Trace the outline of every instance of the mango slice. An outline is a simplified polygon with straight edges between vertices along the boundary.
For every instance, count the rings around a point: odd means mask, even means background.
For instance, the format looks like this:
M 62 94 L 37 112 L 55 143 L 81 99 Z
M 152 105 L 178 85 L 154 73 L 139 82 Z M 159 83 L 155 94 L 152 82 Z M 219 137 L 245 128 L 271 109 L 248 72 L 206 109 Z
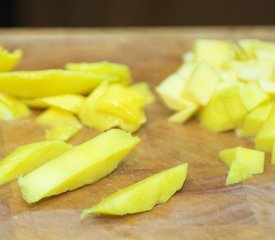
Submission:
M 152 92 L 148 84 L 144 82 L 140 82 L 140 83 L 135 84 L 130 87 L 136 91 L 136 92 L 140 93 L 141 97 L 143 97 L 146 104 L 150 104 L 154 102 L 155 100 L 154 94 Z
M 0 119 L 5 120 L 14 120 L 26 117 L 30 115 L 30 111 L 27 105 L 20 101 L 7 95 L 3 94 L 0 93 Z
M 71 146 L 61 141 L 41 141 L 22 146 L 17 149 L 2 160 L 0 162 L 0 185 L 4 184 L 13 180 L 20 176 L 28 173 L 50 160 L 60 155 L 69 150 Z
M 265 103 L 269 101 L 269 97 L 267 93 L 266 93 L 255 83 L 248 83 L 241 88 L 240 92 L 240 96 L 244 105 L 248 111 L 250 111 L 261 104 Z
M 256 108 L 247 115 L 244 121 L 244 123 L 241 130 L 241 135 L 245 137 L 255 137 L 258 133 L 265 122 L 268 118 L 272 109 L 272 104 L 266 104 Z
M 66 69 L 77 71 L 91 72 L 92 73 L 109 75 L 113 77 L 114 77 L 112 83 L 119 83 L 127 85 L 132 82 L 132 78 L 131 76 L 129 67 L 126 65 L 108 62 L 109 61 L 102 61 L 104 62 L 86 63 L 70 63 L 66 65 Z
M 178 123 L 183 123 L 185 122 L 193 116 L 196 112 L 198 108 L 198 106 L 196 105 L 192 105 L 194 106 L 190 105 L 192 106 L 188 107 L 185 109 L 181 111 L 175 113 L 171 116 L 170 116 L 168 120 L 171 122 Z
M 140 126 L 146 122 L 146 117 L 144 111 L 144 107 L 147 101 L 140 93 L 134 89 L 130 87 L 124 86 L 120 84 L 115 84 L 109 85 L 106 81 L 94 91 L 90 95 L 86 100 L 83 105 L 79 112 L 79 116 L 82 122 L 89 127 L 93 127 L 101 131 L 103 131 L 115 126 L 131 132 L 136 131 Z
M 39 71 L 20 71 L 14 72 L 0 73 L 0 90 L 12 96 L 23 98 L 32 98 L 43 97 L 66 94 L 83 94 L 88 93 L 92 90 L 104 80 L 111 81 L 115 78 L 108 75 L 103 75 L 85 72 L 65 70 L 41 70 Z
M 0 47 L 0 72 L 4 72 L 13 70 L 13 69 L 18 63 L 21 60 L 23 53 L 22 51 L 18 49 L 13 51 L 14 52 L 8 52 L 7 50 Z
M 211 98 L 218 86 L 218 85 L 221 81 L 221 79 L 218 74 L 211 66 L 204 62 L 203 62 L 199 64 L 193 72 L 191 76 L 187 81 L 184 87 L 184 89 L 185 93 L 191 95 L 191 97 L 201 105 L 207 105 Z
M 92 184 L 110 173 L 116 168 L 121 161 L 137 144 L 140 141 L 138 137 L 134 137 L 130 134 L 120 129 L 113 129 L 103 133 L 96 137 L 80 145 L 74 147 L 68 151 L 31 172 L 23 177 L 19 178 L 19 183 L 23 197 L 28 203 L 36 202 L 43 198 L 73 190 L 87 184 Z
M 81 214 L 81 219 L 85 218 L 88 214 L 92 213 L 114 215 L 123 215 L 130 214 L 147 211 L 152 209 L 156 204 L 163 203 L 167 202 L 174 193 L 182 188 L 187 175 L 187 164 L 183 164 L 164 171 L 160 172 L 141 181 L 118 191 L 104 199 L 99 203 L 91 208 L 83 210 Z
M 272 149 L 272 154 L 271 163 L 274 164 L 275 164 L 275 141 L 274 141 Z
M 83 103 L 85 99 L 86 98 L 81 95 L 75 94 L 69 94 L 65 95 L 53 96 L 48 97 L 25 100 L 24 101 L 27 105 L 33 108 L 44 108 L 53 107 L 58 108 L 74 113 L 78 113 L 79 110 Z
M 70 139 L 72 137 L 79 132 L 82 127 L 82 126 L 76 117 L 71 113 L 64 110 L 53 108 L 49 108 L 49 109 L 45 111 L 36 118 L 35 121 L 40 124 L 51 128 L 47 130 L 46 131 L 46 139 L 49 140 L 59 140 L 66 141 Z
M 260 174 L 264 172 L 264 160 L 265 156 L 264 152 L 259 151 L 245 148 L 243 147 L 234 147 L 236 148 L 226 149 L 220 152 L 219 156 L 222 161 L 229 167 L 231 167 L 234 162 L 237 161 L 243 162 L 247 167 L 251 174 Z

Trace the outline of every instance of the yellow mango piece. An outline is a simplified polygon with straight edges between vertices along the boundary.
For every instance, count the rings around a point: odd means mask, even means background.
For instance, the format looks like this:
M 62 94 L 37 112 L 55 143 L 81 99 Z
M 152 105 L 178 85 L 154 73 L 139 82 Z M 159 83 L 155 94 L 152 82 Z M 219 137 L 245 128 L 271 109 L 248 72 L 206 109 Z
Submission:
M 28 173 L 50 160 L 56 157 L 69 150 L 71 146 L 61 141 L 41 141 L 22 146 L 17 149 L 6 157 L 0 161 L 0 185 L 4 184 L 13 180 L 20 176 Z
M 252 177 L 252 175 L 251 173 L 247 167 L 247 165 L 241 161 L 234 161 L 231 166 L 226 180 L 226 186 L 241 182 L 242 181 L 246 180 Z
M 261 150 L 267 152 L 271 152 L 272 150 L 273 144 L 275 137 L 275 107 L 273 103 L 272 108 L 272 109 L 267 119 L 264 123 L 262 127 L 258 133 L 255 139 L 255 145 L 256 149 Z
M 204 106 L 207 105 L 218 86 L 218 85 L 221 81 L 221 79 L 217 72 L 209 65 L 205 62 L 201 62 L 193 72 L 191 76 L 187 81 L 184 87 L 184 93 L 191 95 L 192 98 L 199 104 Z
M 236 59 L 243 61 L 248 61 L 250 58 L 250 56 L 237 44 L 233 42 L 230 42 L 232 46 L 232 47 L 234 50 L 236 57 Z
M 131 132 L 136 131 L 140 126 L 146 122 L 146 117 L 144 111 L 144 107 L 147 100 L 136 90 L 126 86 L 115 84 L 110 85 L 106 82 L 101 85 L 94 91 L 90 95 L 85 101 L 81 109 L 80 108 L 79 116 L 82 122 L 89 127 L 93 127 L 101 131 L 106 130 L 110 128 L 110 126 L 115 127 L 115 126 Z
M 235 128 L 235 125 L 225 107 L 223 103 L 219 98 L 215 97 L 209 102 L 209 104 L 205 106 L 200 110 L 199 115 L 199 121 L 202 126 L 214 132 L 220 132 L 230 130 Z
M 52 96 L 56 95 L 71 94 L 84 94 L 90 92 L 104 80 L 111 81 L 114 77 L 107 75 L 96 74 L 87 72 L 74 71 L 66 70 L 42 70 L 38 71 L 23 71 L 0 73 L 0 90 L 12 96 L 23 98 L 34 98 Z
M 175 73 L 170 75 L 170 77 L 169 75 L 167 79 L 169 82 L 169 78 L 172 77 L 172 79 L 174 75 L 176 76 L 180 76 L 180 77 L 183 81 L 183 82 L 188 79 L 189 79 L 194 70 L 197 66 L 197 63 L 193 62 L 191 63 L 184 63 L 179 67 Z M 179 90 L 181 90 L 180 88 Z
M 147 178 L 139 182 L 122 189 L 118 191 L 104 199 L 99 203 L 91 208 L 86 209 L 81 212 L 81 217 L 82 219 L 86 217 L 91 213 L 99 214 L 118 215 L 123 215 L 130 214 L 147 211 L 152 209 L 156 204 L 163 203 L 167 202 L 171 197 L 176 192 L 181 189 L 185 181 L 187 174 L 187 164 L 183 164 L 158 173 Z
M 178 123 L 183 123 L 187 121 L 189 119 L 195 114 L 198 109 L 198 108 L 195 104 L 194 106 L 190 106 L 190 107 L 175 113 L 171 116 L 170 116 L 168 120 L 171 122 Z
M 269 96 L 255 83 L 251 82 L 241 87 L 240 92 L 240 96 L 244 105 L 248 111 L 250 111 L 261 104 L 269 101 Z
M 237 161 L 243 162 L 247 167 L 251 174 L 260 174 L 264 172 L 264 160 L 265 156 L 264 152 L 259 151 L 242 147 L 236 147 L 234 148 L 226 149 L 220 152 L 219 155 L 220 159 L 229 167 L 231 167 L 234 162 Z
M 52 108 L 49 108 L 49 109 L 45 111 L 36 118 L 35 121 L 40 124 L 45 126 L 50 127 L 50 129 L 46 131 L 46 139 L 49 140 L 60 140 L 64 141 L 68 140 L 76 134 L 82 127 L 80 123 L 76 117 L 71 113 L 64 110 Z
M 21 192 L 24 199 L 29 203 L 36 202 L 43 198 L 73 190 L 82 186 L 96 182 L 110 173 L 116 168 L 121 161 L 137 144 L 140 141 L 138 137 L 134 137 L 130 134 L 120 129 L 113 129 L 103 133 L 96 137 L 80 145 L 74 147 L 68 151 L 41 166 L 30 173 L 19 179 L 19 184 L 21 188 Z
M 272 150 L 272 154 L 271 163 L 274 164 L 275 164 L 275 142 L 274 140 Z
M 256 39 L 242 39 L 238 41 L 238 43 L 240 46 L 250 58 L 256 58 L 254 49 L 254 45 L 258 42 L 260 41 Z
M 231 43 L 227 41 L 218 40 L 204 39 L 199 39 L 201 40 L 196 40 L 193 46 L 193 50 L 196 62 L 205 61 L 213 67 L 216 68 L 221 69 L 225 67 L 227 62 L 235 57 L 235 52 L 233 47 Z
M 73 113 L 77 113 L 84 102 L 85 98 L 81 95 L 75 94 L 69 94 L 65 95 L 53 96 L 48 97 L 25 100 L 23 101 L 29 106 L 35 108 L 44 108 L 53 107 L 65 110 Z
M 84 63 L 70 63 L 66 65 L 66 69 L 72 70 L 75 71 L 81 71 L 94 73 L 99 74 L 104 74 L 109 75 L 113 77 L 112 83 L 119 83 L 127 85 L 131 83 L 132 79 L 129 67 L 126 65 L 108 62 L 106 61 L 102 61 L 104 62 Z
M 26 117 L 30 115 L 30 111 L 27 105 L 24 103 L 18 100 L 7 95 L 3 94 L 0 93 L 0 119 L 7 120 L 14 120 Z
M 153 103 L 155 100 L 154 94 L 152 92 L 148 84 L 144 82 L 140 82 L 140 83 L 135 84 L 130 87 L 140 94 L 142 98 L 144 98 L 145 103 L 148 104 Z
M 4 72 L 13 70 L 13 69 L 18 63 L 21 60 L 23 53 L 22 51 L 18 49 L 13 51 L 14 52 L 8 52 L 7 50 L 0 47 L 0 72 Z
M 272 80 L 272 75 L 273 71 L 272 67 L 260 66 L 255 65 L 257 64 L 244 64 L 237 70 L 236 74 L 239 80 L 246 82 L 256 81 L 263 80 Z
M 217 94 L 217 98 L 223 103 L 225 108 L 228 113 L 228 114 L 234 123 L 236 127 L 241 127 L 248 112 L 243 104 L 243 103 L 240 96 L 240 87 L 238 86 L 229 86 L 229 87 L 221 89 Z
M 243 125 L 241 131 L 242 136 L 247 137 L 255 137 L 258 133 L 265 122 L 268 118 L 272 109 L 272 104 L 268 104 L 260 106 L 259 106 L 249 113 L 246 117 Z
M 194 57 L 194 53 L 191 51 L 189 51 L 185 53 L 182 55 L 182 61 L 185 63 L 193 63 L 195 61 Z

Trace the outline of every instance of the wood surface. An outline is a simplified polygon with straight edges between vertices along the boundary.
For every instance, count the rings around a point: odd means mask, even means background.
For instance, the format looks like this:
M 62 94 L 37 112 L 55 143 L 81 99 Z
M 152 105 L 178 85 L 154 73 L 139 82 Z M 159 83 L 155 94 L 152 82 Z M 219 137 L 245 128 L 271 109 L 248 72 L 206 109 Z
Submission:
M 29 205 L 22 200 L 17 182 L 13 182 L 0 187 L 0 239 L 11 240 L 18 239 L 22 240 L 43 239 L 47 240 L 64 239 L 68 240 L 83 239 L 198 239 L 214 240 L 219 239 L 275 239 L 275 166 L 270 165 L 270 155 L 267 156 L 264 174 L 256 176 L 240 184 L 224 187 L 228 169 L 218 158 L 218 152 L 222 149 L 241 145 L 253 148 L 253 143 L 238 138 L 231 132 L 220 134 L 214 134 L 200 127 L 196 121 L 191 121 L 184 125 L 170 124 L 166 118 L 172 113 L 166 109 L 158 97 L 156 102 L 146 109 L 148 121 L 136 134 L 142 139 L 141 143 L 130 153 L 116 171 L 94 184 Z M 95 29 L 28 29 L 0 30 L 0 43 L 9 49 L 20 48 L 24 49 L 24 58 L 18 69 L 36 69 L 61 68 L 68 62 L 95 61 L 106 60 L 129 64 L 135 81 L 147 81 L 153 88 L 178 67 L 181 61 L 181 54 L 190 48 L 192 41 L 199 37 L 234 39 L 253 37 L 275 41 L 275 27 L 228 27 L 226 28 L 175 28 Z M 184 162 L 189 162 L 188 177 L 183 188 L 166 203 L 158 206 L 148 212 L 120 217 L 91 216 L 82 222 L 79 216 L 81 209 L 89 207 L 115 191 L 160 171 Z M 43 139 L 43 129 L 33 122 L 35 114 L 31 117 L 20 121 L 0 123 L 0 157 L 2 158 L 21 145 Z M 98 134 L 95 130 L 85 128 L 70 142 L 78 144 Z

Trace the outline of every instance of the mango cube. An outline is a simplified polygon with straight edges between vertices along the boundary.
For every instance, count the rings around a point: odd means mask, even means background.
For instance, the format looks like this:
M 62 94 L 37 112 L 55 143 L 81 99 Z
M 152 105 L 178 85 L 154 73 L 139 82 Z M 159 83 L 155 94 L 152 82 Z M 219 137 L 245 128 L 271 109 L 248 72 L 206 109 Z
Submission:
M 221 81 L 221 79 L 217 72 L 209 65 L 207 63 L 203 62 L 199 64 L 198 65 L 196 69 L 195 69 L 190 77 L 187 81 L 184 87 L 184 95 L 187 94 L 191 95 L 192 99 L 193 99 L 199 104 L 204 106 L 207 105 L 218 86 L 218 85 Z
M 156 204 L 163 203 L 167 202 L 175 192 L 181 189 L 185 181 L 187 174 L 187 164 L 183 164 L 158 173 L 147 178 L 139 182 L 118 191 L 104 199 L 99 203 L 91 208 L 83 210 L 81 214 L 81 219 L 85 218 L 88 214 L 93 213 L 98 214 L 119 215 L 123 215 L 130 214 L 147 211 L 152 209 Z
M 19 183 L 23 197 L 28 203 L 33 203 L 38 201 L 43 198 L 73 190 L 87 184 L 91 184 L 97 181 L 112 172 L 126 155 L 136 146 L 139 141 L 139 137 L 134 137 L 130 134 L 120 129 L 113 129 L 103 133 L 96 137 L 80 145 L 75 146 L 68 151 L 46 163 L 23 177 L 19 178 Z
M 274 141 L 272 149 L 272 154 L 271 163 L 274 164 L 275 164 L 275 141 Z
M 173 114 L 173 115 L 169 117 L 169 121 L 171 122 L 178 123 L 183 123 L 185 122 L 193 116 L 196 112 L 198 108 L 195 104 L 194 106 L 190 106 L 190 107 Z
M 17 149 L 6 157 L 0 161 L 0 185 L 4 184 L 13 180 L 20 176 L 28 173 L 52 159 L 60 155 L 69 150 L 71 146 L 61 141 L 41 141 L 22 146 Z
M 139 93 L 142 98 L 144 98 L 145 103 L 148 104 L 153 103 L 155 100 L 154 94 L 152 92 L 148 84 L 144 82 L 140 82 L 140 83 L 135 84 L 130 87 L 135 90 L 138 94 Z
M 18 63 L 21 59 L 23 54 L 21 50 L 18 49 L 12 52 L 7 51 L 7 50 L 0 47 L 0 72 L 4 72 L 13 70 L 13 69 Z

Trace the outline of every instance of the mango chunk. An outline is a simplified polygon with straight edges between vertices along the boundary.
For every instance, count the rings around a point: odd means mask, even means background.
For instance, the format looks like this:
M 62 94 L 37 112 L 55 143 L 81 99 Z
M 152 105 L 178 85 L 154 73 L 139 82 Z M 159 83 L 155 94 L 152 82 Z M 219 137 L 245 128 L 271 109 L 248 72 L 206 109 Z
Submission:
M 227 61 L 234 58 L 235 56 L 235 52 L 233 47 L 231 43 L 227 41 L 217 40 L 203 39 L 199 39 L 201 40 L 196 40 L 193 46 L 194 55 L 196 62 L 205 61 L 212 66 L 216 68 L 224 68 L 226 65 Z
M 267 119 L 264 123 L 257 135 L 255 139 L 255 145 L 256 149 L 261 150 L 267 152 L 271 152 L 272 150 L 273 144 L 275 137 L 275 106 L 273 105 L 272 104 L 272 109 Z
M 195 104 L 194 106 L 190 106 L 190 107 L 173 114 L 173 115 L 169 117 L 169 121 L 171 122 L 178 123 L 183 123 L 187 121 L 189 119 L 195 114 L 198 109 L 198 108 Z
M 160 172 L 145 179 L 139 182 L 122 189 L 118 191 L 104 199 L 99 203 L 91 208 L 83 210 L 81 213 L 81 217 L 82 219 L 86 217 L 91 213 L 101 214 L 116 215 L 123 215 L 130 214 L 147 211 L 152 209 L 156 204 L 163 203 L 167 202 L 175 192 L 181 189 L 185 181 L 187 174 L 187 164 L 183 164 L 164 171 Z
M 275 164 L 275 141 L 274 141 L 272 149 L 272 154 L 271 163 L 274 164 Z
M 103 75 L 86 72 L 75 71 L 65 70 L 42 70 L 38 71 L 23 71 L 0 73 L 0 90 L 12 96 L 23 98 L 34 98 L 52 96 L 56 95 L 71 94 L 83 94 L 88 93 L 101 83 L 104 80 L 108 81 L 112 81 L 114 77 L 107 75 Z
M 13 180 L 20 176 L 28 173 L 50 160 L 60 155 L 69 150 L 71 146 L 61 141 L 40 141 L 42 142 L 37 142 L 25 145 L 20 147 L 6 157 L 0 161 L 0 185 L 4 184 Z
M 11 52 L 7 51 L 7 50 L 0 47 L 0 72 L 4 72 L 13 70 L 13 69 L 18 63 L 21 60 L 23 53 L 22 51 L 18 49 Z
M 241 161 L 234 161 L 231 166 L 226 180 L 226 186 L 241 182 L 242 181 L 246 180 L 252 177 L 252 175 L 251 173 L 247 167 L 247 165 Z
M 5 120 L 14 120 L 26 117 L 30 115 L 30 111 L 27 105 L 20 101 L 7 95 L 3 94 L 0 93 L 0 119 Z
M 79 113 L 79 116 L 82 122 L 89 127 L 93 127 L 101 131 L 109 129 L 110 126 L 116 126 L 128 131 L 132 132 L 137 130 L 140 126 L 146 122 L 146 118 L 144 110 L 147 100 L 142 96 L 141 96 L 140 92 L 130 87 L 119 84 L 115 84 L 109 85 L 106 81 L 94 91 L 90 95 L 86 100 L 83 105 Z
M 87 184 L 92 184 L 110 173 L 116 168 L 121 161 L 137 144 L 140 141 L 138 137 L 134 137 L 130 134 L 120 129 L 113 129 L 103 133 L 96 137 L 80 145 L 75 146 L 68 151 L 41 166 L 18 180 L 21 188 L 21 192 L 24 199 L 29 203 L 33 203 L 38 201 L 43 198 L 73 190 Z
M 264 172 L 264 156 L 265 158 L 264 152 L 259 151 L 245 148 L 243 147 L 234 147 L 236 148 L 226 149 L 220 152 L 219 156 L 222 161 L 230 168 L 235 161 L 239 161 L 244 163 L 251 174 L 260 174 Z
M 140 93 L 140 96 L 145 99 L 144 100 L 146 104 L 150 104 L 154 102 L 155 100 L 154 94 L 152 92 L 148 84 L 144 82 L 140 82 L 140 83 L 135 84 L 130 87 L 136 91 L 136 92 Z
M 53 107 L 65 110 L 74 113 L 78 113 L 79 110 L 83 103 L 85 99 L 82 95 L 74 94 L 66 94 L 68 95 L 51 96 L 49 97 L 39 98 L 28 100 L 24 100 L 25 103 L 29 106 L 35 108 L 44 108 Z
M 244 121 L 241 131 L 242 136 L 247 137 L 255 137 L 258 133 L 265 122 L 267 120 L 272 109 L 272 104 L 266 104 L 256 108 L 247 115 Z
M 50 129 L 46 130 L 46 139 L 49 140 L 59 140 L 66 141 L 70 139 L 72 137 L 79 132 L 82 127 L 80 123 L 76 117 L 71 113 L 64 110 L 52 108 L 49 108 L 49 109 L 45 111 L 41 114 L 35 119 L 36 122 L 47 127 L 50 127 Z
M 204 62 L 201 62 L 193 72 L 191 76 L 187 81 L 184 87 L 184 92 L 191 95 L 191 97 L 201 105 L 207 105 L 218 86 L 218 85 L 221 81 L 221 79 L 218 74 L 211 66 Z
M 132 82 L 132 78 L 131 76 L 129 67 L 126 65 L 108 62 L 109 61 L 102 61 L 104 62 L 86 63 L 70 63 L 66 65 L 66 69 L 76 71 L 81 71 L 94 73 L 99 74 L 103 74 L 112 76 L 115 79 L 111 82 L 114 83 L 119 83 L 127 85 Z

